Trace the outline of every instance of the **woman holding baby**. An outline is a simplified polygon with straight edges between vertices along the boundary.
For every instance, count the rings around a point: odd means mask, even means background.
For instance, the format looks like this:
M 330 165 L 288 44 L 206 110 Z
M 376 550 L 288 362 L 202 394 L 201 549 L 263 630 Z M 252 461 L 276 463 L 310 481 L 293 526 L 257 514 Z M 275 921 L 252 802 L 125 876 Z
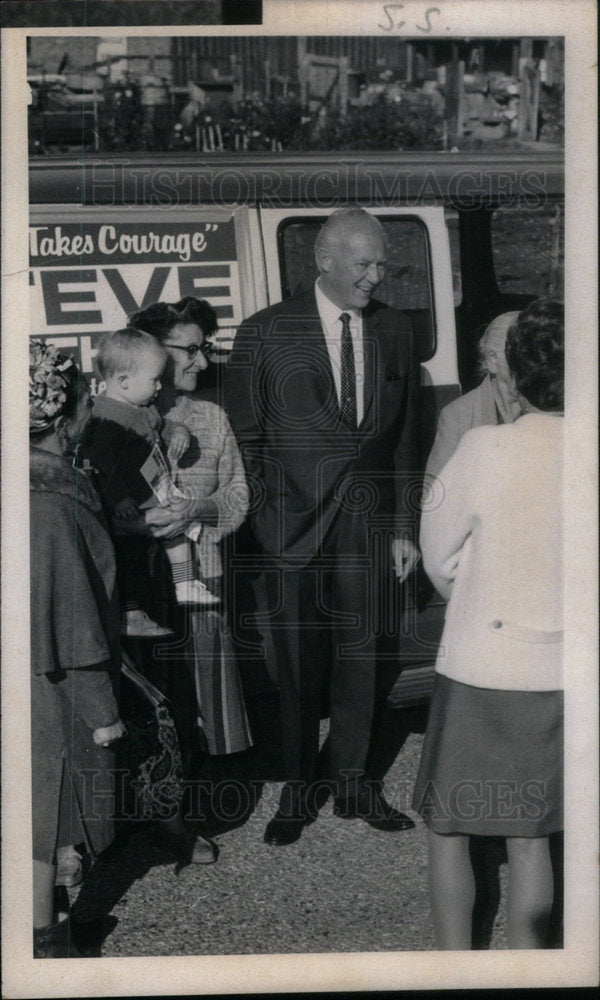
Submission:
M 222 408 L 195 395 L 198 374 L 207 367 L 207 338 L 217 329 L 215 312 L 207 303 L 190 296 L 173 305 L 158 302 L 130 316 L 128 328 L 106 336 L 99 349 L 99 366 L 107 387 L 104 394 L 96 399 L 87 455 L 99 472 L 99 485 L 109 509 L 116 537 L 123 634 L 138 642 L 141 656 L 149 659 L 147 639 L 162 640 L 154 658 L 173 686 L 168 692 L 175 718 L 184 719 L 184 760 L 193 750 L 193 725 L 197 723 L 203 736 L 203 749 L 212 755 L 245 751 L 252 741 L 223 605 L 221 539 L 238 528 L 247 513 L 248 495 L 240 454 Z M 189 861 L 190 837 L 182 839 L 181 852 Z M 195 690 L 196 712 L 191 711 L 190 680 Z M 148 546 L 150 536 L 159 546 Z

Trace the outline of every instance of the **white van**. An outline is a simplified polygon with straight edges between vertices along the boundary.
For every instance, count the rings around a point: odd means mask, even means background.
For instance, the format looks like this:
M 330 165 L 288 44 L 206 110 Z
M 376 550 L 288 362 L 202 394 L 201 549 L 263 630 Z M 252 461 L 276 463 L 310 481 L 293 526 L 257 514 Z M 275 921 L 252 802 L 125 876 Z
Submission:
M 283 299 L 314 280 L 313 243 L 319 224 L 337 207 L 357 203 L 378 216 L 386 231 L 389 265 L 377 297 L 411 315 L 421 367 L 420 448 L 423 466 L 430 448 L 440 407 L 477 383 L 476 343 L 488 321 L 502 311 L 519 308 L 540 294 L 562 295 L 564 164 L 559 152 L 499 155 L 469 153 L 468 160 L 452 153 L 366 153 L 330 154 L 211 154 L 182 158 L 172 155 L 73 159 L 42 157 L 32 160 L 30 170 L 30 249 L 31 333 L 76 354 L 96 393 L 100 385 L 93 359 L 100 334 L 124 325 L 128 314 L 156 300 L 175 301 L 190 293 L 207 299 L 218 313 L 219 328 L 209 381 L 218 392 L 220 364 L 225 363 L 239 322 L 259 309 Z M 439 602 L 425 606 L 401 646 L 402 674 L 394 693 L 395 704 L 416 703 L 428 695 L 441 623 Z M 425 584 L 414 598 L 424 602 Z

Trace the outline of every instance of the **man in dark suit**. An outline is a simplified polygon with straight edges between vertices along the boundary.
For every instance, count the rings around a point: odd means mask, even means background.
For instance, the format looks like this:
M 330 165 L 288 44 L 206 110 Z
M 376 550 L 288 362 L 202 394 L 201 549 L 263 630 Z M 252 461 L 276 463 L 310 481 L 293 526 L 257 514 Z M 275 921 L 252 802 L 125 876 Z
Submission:
M 410 508 L 411 476 L 415 467 L 415 413 L 418 371 L 413 355 L 411 323 L 407 317 L 371 297 L 384 276 L 386 253 L 381 223 L 360 208 L 335 211 L 321 228 L 314 248 L 319 277 L 314 289 L 251 316 L 239 329 L 225 375 L 225 404 L 242 453 L 255 499 L 249 521 L 261 554 L 280 701 L 284 756 L 287 778 L 276 815 L 266 827 L 265 841 L 275 844 L 292 843 L 315 814 L 315 782 L 326 776 L 333 789 L 336 815 L 383 821 L 401 829 L 414 824 L 391 807 L 364 779 L 376 698 L 376 666 L 380 644 L 390 639 L 390 618 L 394 619 L 394 575 L 402 581 L 416 563 L 415 531 Z M 319 720 L 324 681 L 329 684 L 330 714 L 328 775 L 319 760 Z

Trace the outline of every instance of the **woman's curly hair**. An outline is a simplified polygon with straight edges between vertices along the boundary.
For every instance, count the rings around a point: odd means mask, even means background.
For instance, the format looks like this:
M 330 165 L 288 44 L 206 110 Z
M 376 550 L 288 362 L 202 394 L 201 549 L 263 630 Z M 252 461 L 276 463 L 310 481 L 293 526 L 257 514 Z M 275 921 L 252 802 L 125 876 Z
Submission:
M 179 324 L 197 324 L 202 331 L 205 337 L 209 337 L 217 330 L 217 319 L 216 312 L 207 301 L 188 295 L 176 303 L 155 302 L 146 308 L 133 313 L 128 318 L 129 325 L 153 335 L 161 342 L 167 339 L 172 329 Z
M 517 390 L 534 406 L 542 411 L 561 412 L 564 408 L 564 307 L 562 302 L 540 297 L 520 312 L 516 321 L 508 332 L 505 351 L 508 366 L 515 380 Z

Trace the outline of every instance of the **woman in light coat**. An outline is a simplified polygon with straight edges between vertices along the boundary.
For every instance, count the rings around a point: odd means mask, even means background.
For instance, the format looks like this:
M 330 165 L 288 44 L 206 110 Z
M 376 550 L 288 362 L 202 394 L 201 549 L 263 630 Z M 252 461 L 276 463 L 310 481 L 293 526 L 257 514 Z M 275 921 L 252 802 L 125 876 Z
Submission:
M 475 883 L 469 857 L 469 835 L 506 836 L 509 865 L 508 931 L 510 948 L 542 948 L 554 895 L 548 836 L 563 829 L 562 798 L 563 713 L 562 692 L 562 485 L 564 346 L 562 304 L 539 299 L 520 313 L 507 338 L 506 357 L 524 415 L 511 424 L 469 430 L 433 485 L 422 518 L 421 543 L 425 568 L 436 589 L 449 601 L 436 670 L 436 683 L 413 803 L 428 825 L 430 897 L 437 944 L 442 949 L 470 949 Z
M 428 458 L 426 472 L 431 475 L 437 475 L 452 456 L 464 434 L 469 430 L 477 426 L 511 423 L 519 416 L 521 411 L 505 356 L 505 344 L 508 330 L 518 316 L 518 312 L 506 312 L 496 317 L 487 327 L 479 343 L 480 370 L 483 376 L 481 383 L 474 389 L 457 398 L 444 407 L 439 416 L 434 443 Z

